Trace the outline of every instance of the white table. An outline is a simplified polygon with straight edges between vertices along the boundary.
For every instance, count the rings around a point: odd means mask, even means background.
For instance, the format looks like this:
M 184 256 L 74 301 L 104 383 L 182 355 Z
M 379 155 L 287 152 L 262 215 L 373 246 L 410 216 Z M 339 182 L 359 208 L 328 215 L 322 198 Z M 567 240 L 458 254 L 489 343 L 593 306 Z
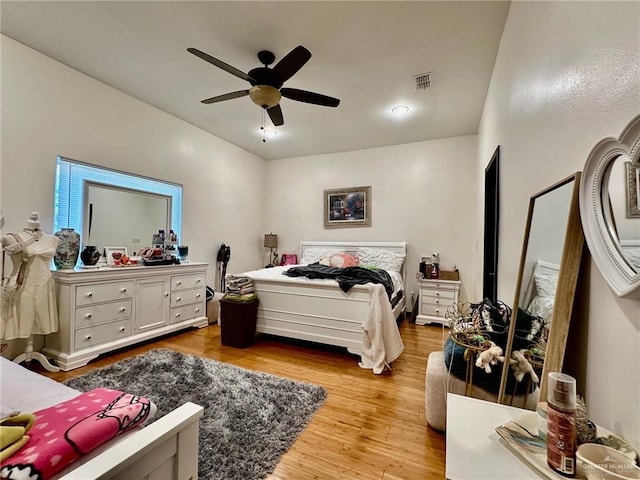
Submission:
M 539 480 L 540 478 L 533 470 L 523 463 L 500 442 L 500 437 L 495 431 L 495 427 L 522 416 L 526 410 L 449 393 L 447 399 L 446 454 L 446 478 L 452 480 Z

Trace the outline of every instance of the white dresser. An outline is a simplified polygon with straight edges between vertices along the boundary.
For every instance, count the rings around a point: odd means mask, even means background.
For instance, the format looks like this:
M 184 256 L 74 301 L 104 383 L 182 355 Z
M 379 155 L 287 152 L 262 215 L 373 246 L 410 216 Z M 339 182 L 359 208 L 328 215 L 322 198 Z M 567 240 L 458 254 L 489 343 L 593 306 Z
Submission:
M 192 326 L 202 327 L 209 325 L 206 313 L 206 279 L 207 263 L 190 263 L 185 264 L 148 267 L 132 267 L 62 270 L 51 272 L 55 280 L 59 317 L 59 331 L 47 336 L 44 353 L 54 359 L 62 370 L 70 370 L 85 365 L 100 354 Z
M 419 294 L 420 298 L 418 312 L 415 323 L 419 325 L 424 325 L 428 323 L 435 323 L 447 325 L 447 321 L 445 318 L 445 313 L 448 307 L 453 304 L 458 302 L 459 292 L 462 281 L 456 280 L 424 279 L 419 281 Z

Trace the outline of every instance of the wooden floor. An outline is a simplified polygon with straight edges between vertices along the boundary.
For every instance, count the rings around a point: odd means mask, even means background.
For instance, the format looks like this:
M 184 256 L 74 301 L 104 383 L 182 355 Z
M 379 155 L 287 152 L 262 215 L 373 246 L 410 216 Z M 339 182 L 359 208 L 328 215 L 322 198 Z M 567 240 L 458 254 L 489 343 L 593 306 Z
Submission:
M 230 363 L 238 366 L 324 386 L 328 393 L 327 399 L 292 447 L 283 457 L 269 480 L 344 479 L 420 480 L 444 478 L 445 454 L 445 435 L 428 427 L 425 420 L 424 395 L 426 360 L 431 351 L 440 350 L 443 343 L 442 328 L 434 326 L 418 326 L 405 320 L 400 327 L 406 351 L 392 364 L 393 370 L 377 375 L 358 367 L 356 358 L 343 350 L 323 347 L 264 336 L 258 336 L 256 344 L 250 348 L 240 349 L 221 345 L 219 325 L 188 331 L 100 358 L 86 366 L 69 372 L 49 373 L 42 370 L 47 376 L 61 381 L 136 354 L 160 347 Z

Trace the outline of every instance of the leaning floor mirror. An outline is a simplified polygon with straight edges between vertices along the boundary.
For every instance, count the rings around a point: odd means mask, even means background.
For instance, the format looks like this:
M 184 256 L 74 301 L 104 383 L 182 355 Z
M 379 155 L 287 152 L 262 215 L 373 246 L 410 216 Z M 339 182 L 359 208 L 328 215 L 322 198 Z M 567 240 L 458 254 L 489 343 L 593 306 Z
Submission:
M 512 314 L 505 351 L 505 358 L 510 359 L 514 351 L 520 351 L 537 372 L 540 379 L 540 399 L 546 398 L 546 377 L 549 372 L 562 371 L 565 351 L 584 242 L 579 211 L 579 197 L 580 171 L 531 196 L 526 225 Z M 505 361 L 497 402 L 506 404 L 506 387 L 509 367 Z

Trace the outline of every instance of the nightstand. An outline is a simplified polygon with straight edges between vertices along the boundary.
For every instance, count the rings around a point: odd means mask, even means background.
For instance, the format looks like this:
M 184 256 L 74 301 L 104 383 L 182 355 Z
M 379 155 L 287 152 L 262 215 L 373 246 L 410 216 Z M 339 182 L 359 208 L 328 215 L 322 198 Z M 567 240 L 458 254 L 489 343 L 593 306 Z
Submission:
M 416 320 L 416 325 L 424 325 L 430 323 L 436 323 L 449 326 L 445 317 L 445 313 L 448 307 L 453 304 L 458 302 L 459 292 L 462 282 L 458 280 L 424 279 L 419 281 L 419 308 Z

